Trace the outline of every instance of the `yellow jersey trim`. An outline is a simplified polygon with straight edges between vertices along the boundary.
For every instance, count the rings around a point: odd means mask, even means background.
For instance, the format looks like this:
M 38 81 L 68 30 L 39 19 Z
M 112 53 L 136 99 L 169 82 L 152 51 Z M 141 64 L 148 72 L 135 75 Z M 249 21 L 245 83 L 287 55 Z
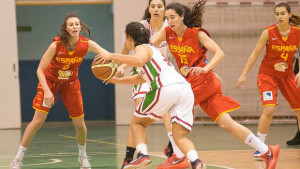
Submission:
M 263 105 L 263 107 L 270 106 L 274 106 L 275 104 L 275 107 L 278 103 L 274 104 L 267 104 Z
M 293 27 L 291 28 L 300 29 L 300 27 L 295 26 L 291 26 Z
M 215 120 L 216 123 L 218 119 L 224 114 L 235 110 L 240 108 L 240 106 L 235 108 L 234 108 L 226 111 L 220 114 Z
M 84 116 L 84 114 L 83 115 L 76 117 L 74 117 L 68 116 L 72 119 L 76 119 L 80 118 Z
M 48 114 L 49 112 L 35 108 L 34 106 L 33 109 L 36 109 L 34 110 L 38 111 Z
M 267 28 L 268 30 L 276 28 L 276 26 L 272 26 L 274 27 Z

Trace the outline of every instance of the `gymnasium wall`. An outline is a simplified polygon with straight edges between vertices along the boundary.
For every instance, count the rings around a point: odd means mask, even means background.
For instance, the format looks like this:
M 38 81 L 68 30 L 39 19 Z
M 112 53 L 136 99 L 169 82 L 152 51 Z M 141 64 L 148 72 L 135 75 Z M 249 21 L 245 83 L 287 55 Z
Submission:
M 67 14 L 74 13 L 78 15 L 84 23 L 85 22 L 91 30 L 91 35 L 94 41 L 107 50 L 111 52 L 114 52 L 113 31 L 113 11 L 112 4 L 97 4 L 95 5 L 42 5 L 16 6 L 16 10 L 18 31 L 17 35 L 18 39 L 19 66 L 21 97 L 21 103 L 22 121 L 27 122 L 31 120 L 33 115 L 32 101 L 36 93 L 36 88 L 38 81 L 36 74 L 36 70 L 40 59 L 50 44 L 61 28 L 61 24 Z M 85 58 L 79 70 L 79 78 L 81 82 L 81 86 L 83 97 L 85 116 L 85 120 L 114 120 L 115 118 L 114 86 L 110 85 L 106 86 L 100 81 L 94 78 L 90 70 L 90 65 L 95 54 L 89 53 Z M 51 111 L 46 121 L 65 121 L 70 119 L 67 112 L 59 98 L 59 100 Z
M 248 74 L 245 86 L 239 90 L 235 89 L 236 82 L 245 65 L 248 58 L 254 48 L 259 37 L 264 28 L 275 23 L 275 17 L 273 11 L 275 4 L 281 2 L 286 2 L 288 1 L 262 0 L 255 0 L 251 1 L 239 0 L 208 0 L 205 9 L 205 13 L 203 18 L 204 22 L 203 27 L 209 31 L 213 40 L 222 48 L 225 54 L 225 59 L 213 70 L 220 75 L 224 82 L 222 86 L 224 94 L 237 100 L 241 105 L 240 109 L 231 113 L 234 118 L 249 119 L 258 118 L 262 111 L 262 107 L 256 83 L 258 71 L 264 52 L 262 52 L 256 63 Z M 138 0 L 114 0 L 114 6 L 115 10 L 114 17 L 115 50 L 120 53 L 122 49 L 122 33 L 126 24 L 132 21 L 139 21 L 142 17 L 148 2 L 147 0 L 142 1 Z M 130 86 L 120 85 L 116 85 L 116 124 L 128 124 L 132 116 L 134 109 L 134 103 L 128 99 L 131 94 L 131 90 Z M 278 102 L 279 104 L 276 108 L 275 118 L 295 118 L 295 115 L 279 91 L 278 96 Z M 296 15 L 300 15 L 300 0 L 289 1 L 293 11 Z M 179 2 L 191 7 L 199 0 L 166 0 L 167 4 L 174 2 Z M 208 117 L 197 105 L 195 113 L 197 118 L 207 120 Z M 208 54 L 208 60 L 212 58 L 211 54 Z

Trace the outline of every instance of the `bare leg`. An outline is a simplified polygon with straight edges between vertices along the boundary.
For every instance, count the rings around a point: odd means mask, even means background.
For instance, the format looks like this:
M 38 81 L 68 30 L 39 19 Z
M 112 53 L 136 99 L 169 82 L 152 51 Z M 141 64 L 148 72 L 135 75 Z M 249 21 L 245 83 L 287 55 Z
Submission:
M 43 112 L 37 111 L 36 110 L 34 116 L 32 120 L 28 125 L 25 130 L 21 143 L 22 146 L 24 147 L 28 147 L 32 141 L 36 134 L 36 133 L 41 127 L 44 123 L 47 117 L 47 114 Z
M 224 130 L 228 132 L 233 134 L 235 136 L 242 141 L 245 141 L 248 135 L 252 133 L 249 129 L 243 126 L 232 119 L 228 113 L 224 114 L 217 120 L 218 125 Z
M 176 144 L 185 155 L 191 150 L 195 150 L 195 146 L 194 145 L 188 138 L 188 136 L 190 132 L 189 130 L 179 124 L 175 122 L 174 121 L 172 128 L 173 137 Z
M 87 130 L 84 120 L 84 117 L 80 117 L 82 118 L 72 119 L 73 125 L 76 131 L 76 135 L 77 141 L 79 145 L 84 146 L 86 144 Z
M 147 143 L 147 139 L 145 137 L 146 133 L 145 128 L 151 124 L 151 123 L 155 121 L 149 118 L 139 118 L 135 116 L 133 116 L 132 120 L 131 131 L 134 138 L 135 139 L 133 139 L 136 145 L 140 144 L 141 143 Z
M 275 111 L 275 106 L 271 105 L 273 106 L 266 106 L 263 108 L 263 112 L 261 116 L 260 117 L 258 125 L 258 132 L 263 134 L 267 134 L 269 130 L 270 126 L 270 123 L 272 118 Z
M 28 146 L 30 145 L 37 132 L 41 127 L 44 123 L 45 120 L 48 114 L 43 112 L 37 111 L 36 110 L 34 116 L 32 120 L 28 125 L 25 130 L 20 146 L 14 160 L 12 162 L 10 168 L 21 168 L 20 166 L 22 165 L 22 161 Z

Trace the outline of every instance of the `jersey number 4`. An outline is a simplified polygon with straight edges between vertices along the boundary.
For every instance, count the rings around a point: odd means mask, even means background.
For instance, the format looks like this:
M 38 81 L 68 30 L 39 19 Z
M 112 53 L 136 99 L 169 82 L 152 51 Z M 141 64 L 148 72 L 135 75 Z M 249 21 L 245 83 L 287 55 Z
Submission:
M 288 54 L 287 53 L 283 53 L 279 56 L 284 59 L 285 62 L 288 58 Z

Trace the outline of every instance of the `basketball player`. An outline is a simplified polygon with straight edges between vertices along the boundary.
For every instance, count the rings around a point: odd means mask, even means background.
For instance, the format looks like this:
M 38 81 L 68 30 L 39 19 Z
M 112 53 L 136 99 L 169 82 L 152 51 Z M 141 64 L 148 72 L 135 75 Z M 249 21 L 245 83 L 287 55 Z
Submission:
M 107 82 L 118 84 L 140 84 L 146 82 L 151 86 L 151 90 L 146 95 L 136 109 L 132 120 L 131 129 L 138 154 L 136 160 L 130 162 L 123 167 L 125 169 L 145 168 L 149 167 L 151 161 L 148 155 L 147 146 L 147 141 L 145 137 L 145 128 L 156 120 L 160 120 L 165 113 L 169 112 L 172 125 L 172 133 L 176 144 L 191 162 L 193 169 L 203 169 L 204 165 L 199 159 L 193 143 L 187 138 L 193 124 L 193 107 L 194 97 L 189 83 L 178 73 L 176 71 L 174 67 L 164 55 L 154 47 L 149 44 L 149 31 L 145 28 L 143 24 L 136 22 L 132 22 L 126 26 L 126 39 L 125 43 L 129 49 L 134 49 L 134 55 L 110 54 L 98 55 L 98 61 L 102 63 L 111 60 L 118 62 L 124 63 L 130 66 L 137 67 L 138 74 L 121 78 L 113 77 Z
M 164 13 L 166 4 L 164 0 L 148 0 L 148 6 L 145 11 L 145 14 L 141 22 L 150 33 L 150 39 L 156 36 L 158 31 L 165 28 L 168 24 L 164 19 Z M 172 134 L 170 120 L 167 113 L 163 117 L 163 118 L 168 137 L 170 141 L 168 145 L 164 150 L 165 154 L 168 158 L 164 164 L 157 166 L 157 169 L 163 169 L 167 167 L 170 169 L 172 167 L 177 169 L 182 168 L 189 168 L 190 165 L 184 155 L 177 146 L 174 141 Z M 150 91 L 150 86 L 146 83 L 142 83 L 144 84 L 133 85 L 132 92 L 132 98 L 135 102 L 135 107 L 137 107 L 141 102 L 144 96 Z M 129 129 L 127 142 L 126 153 L 121 169 L 132 160 L 136 149 L 132 136 L 131 130 Z M 168 46 L 164 40 L 157 48 L 162 52 L 163 55 L 169 58 L 173 58 L 172 57 L 168 49 Z M 117 74 L 123 74 L 124 71 L 128 66 L 124 64 L 118 67 Z M 129 54 L 131 49 L 128 49 L 126 44 L 124 44 L 122 54 Z M 137 74 L 136 68 L 134 66 L 132 69 L 132 75 Z M 176 163 L 172 163 L 175 159 Z
M 71 118 L 76 131 L 76 135 L 79 151 L 79 156 L 78 161 L 82 169 L 87 169 L 91 168 L 88 157 L 86 153 L 86 141 L 87 129 L 84 120 L 84 116 L 81 91 L 78 76 L 78 69 L 82 62 L 84 56 L 90 51 L 98 54 L 108 53 L 106 51 L 93 41 L 86 38 L 80 35 L 81 31 L 86 31 L 90 34 L 89 28 L 75 15 L 67 15 L 63 23 L 59 36 L 54 38 L 54 40 L 44 54 L 37 69 L 37 74 L 39 81 L 37 88 L 37 93 L 33 101 L 33 107 L 35 111 L 34 117 L 25 130 L 18 152 L 11 164 L 11 169 L 20 169 L 25 152 L 32 141 L 36 133 L 44 123 L 51 108 L 57 100 L 56 93 L 59 92 L 61 98 L 69 113 L 69 117 Z
M 209 36 L 206 30 L 202 29 L 202 20 L 203 10 L 206 0 L 200 0 L 194 6 L 192 10 L 182 4 L 176 3 L 169 4 L 166 8 L 165 15 L 168 21 L 169 26 L 162 30 L 158 34 L 151 43 L 156 46 L 162 41 L 166 40 L 169 46 L 170 50 L 176 61 L 181 73 L 191 85 L 194 93 L 195 99 L 194 105 L 199 105 L 209 117 L 213 120 L 224 130 L 229 132 L 250 146 L 263 152 L 263 157 L 266 161 L 268 169 L 274 169 L 276 165 L 279 153 L 279 145 L 269 147 L 261 141 L 248 129 L 233 120 L 228 113 L 229 112 L 239 108 L 239 103 L 233 99 L 225 96 L 223 96 L 220 84 L 211 70 L 218 65 L 224 57 L 224 54 L 222 50 Z M 209 63 L 206 57 L 205 52 L 208 50 L 214 55 Z
M 257 83 L 263 107 L 263 111 L 259 121 L 257 135 L 260 140 L 264 142 L 270 126 L 270 122 L 273 116 L 277 102 L 277 94 L 278 88 L 290 105 L 296 114 L 298 120 L 299 122 L 300 116 L 300 74 L 295 75 L 293 72 L 293 61 L 296 49 L 300 47 L 300 28 L 296 26 L 300 24 L 300 17 L 296 16 L 291 13 L 291 7 L 286 3 L 279 3 L 274 7 L 274 12 L 277 23 L 266 28 L 262 33 L 255 47 L 248 60 L 242 73 L 237 82 L 237 88 L 244 85 L 246 81 L 246 76 L 257 59 L 263 48 L 266 47 L 266 52 L 260 67 Z M 259 159 L 261 152 L 257 150 L 253 155 L 254 159 Z M 298 129 L 300 129 L 300 126 L 298 122 Z

